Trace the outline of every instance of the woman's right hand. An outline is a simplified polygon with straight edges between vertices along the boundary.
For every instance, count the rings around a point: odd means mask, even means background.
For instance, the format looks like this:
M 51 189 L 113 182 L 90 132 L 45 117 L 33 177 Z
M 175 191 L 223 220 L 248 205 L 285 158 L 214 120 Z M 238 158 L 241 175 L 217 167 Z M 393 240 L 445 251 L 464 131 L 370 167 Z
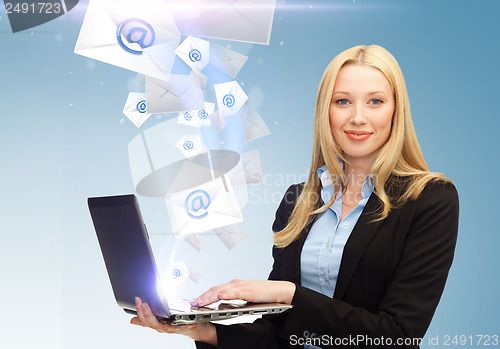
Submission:
M 135 302 L 136 304 L 137 316 L 131 319 L 130 324 L 151 328 L 161 333 L 166 333 L 181 334 L 189 337 L 196 341 L 204 342 L 217 347 L 217 336 L 215 327 L 210 322 L 186 325 L 172 325 L 159 322 L 151 310 L 147 303 L 143 303 L 139 297 L 136 297 Z

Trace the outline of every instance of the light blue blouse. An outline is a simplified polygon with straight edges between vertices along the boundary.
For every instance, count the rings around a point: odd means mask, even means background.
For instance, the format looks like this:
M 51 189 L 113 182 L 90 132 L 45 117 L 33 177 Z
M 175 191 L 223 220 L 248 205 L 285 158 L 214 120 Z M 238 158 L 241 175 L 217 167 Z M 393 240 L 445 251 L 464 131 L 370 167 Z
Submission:
M 341 262 L 344 247 L 368 200 L 372 192 L 373 184 L 373 176 L 367 176 L 361 191 L 362 197 L 357 206 L 340 222 L 342 211 L 342 184 L 334 202 L 329 209 L 319 215 L 319 216 L 313 224 L 305 241 L 301 254 L 301 285 L 305 287 L 316 291 L 329 297 L 333 297 Z M 326 165 L 324 165 L 317 170 L 319 176 L 322 184 L 321 197 L 324 203 L 328 202 L 333 195 L 334 190 L 333 183 Z M 306 349 L 318 348 L 319 347 L 305 345 Z

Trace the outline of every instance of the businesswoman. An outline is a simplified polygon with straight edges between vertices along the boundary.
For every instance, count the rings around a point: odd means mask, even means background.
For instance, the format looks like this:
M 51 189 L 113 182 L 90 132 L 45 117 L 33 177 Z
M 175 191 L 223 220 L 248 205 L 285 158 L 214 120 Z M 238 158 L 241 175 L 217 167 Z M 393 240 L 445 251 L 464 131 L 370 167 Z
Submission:
M 265 316 L 252 324 L 222 325 L 209 323 L 176 327 L 160 324 L 152 314 L 148 306 L 137 299 L 138 317 L 131 320 L 133 324 L 150 327 L 162 332 L 184 334 L 196 340 L 198 348 L 228 348 L 349 347 L 417 347 L 429 325 L 442 293 L 454 253 L 458 227 L 458 196 L 452 182 L 439 173 L 430 172 L 420 149 L 412 122 L 408 97 L 402 73 L 395 58 L 381 46 L 355 46 L 343 52 L 333 59 L 326 69 L 320 83 L 315 112 L 313 153 L 310 173 L 305 183 L 293 185 L 288 189 L 277 211 L 274 225 L 273 269 L 267 281 L 235 280 L 212 288 L 195 300 L 193 305 L 202 306 L 221 299 L 243 299 L 254 302 L 281 302 L 294 305 L 284 314 Z

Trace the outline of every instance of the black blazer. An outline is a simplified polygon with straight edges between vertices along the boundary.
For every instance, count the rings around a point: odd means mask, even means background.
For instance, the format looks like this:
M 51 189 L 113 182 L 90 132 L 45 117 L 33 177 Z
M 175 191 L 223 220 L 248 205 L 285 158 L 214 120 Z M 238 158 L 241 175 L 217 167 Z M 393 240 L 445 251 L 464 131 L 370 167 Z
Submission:
M 296 291 L 292 301 L 294 308 L 283 314 L 263 317 L 252 324 L 217 325 L 218 348 L 234 349 L 239 348 L 301 348 L 305 341 L 323 348 L 336 347 L 419 347 L 410 340 L 423 337 L 430 323 L 442 293 L 453 258 L 458 228 L 458 194 L 453 184 L 438 181 L 427 185 L 418 199 L 411 201 L 392 211 L 386 219 L 380 222 L 373 223 L 374 214 L 382 205 L 376 194 L 371 195 L 344 248 L 336 288 L 332 298 L 300 286 L 300 254 L 312 222 L 303 230 L 298 239 L 285 248 L 273 248 L 274 263 L 269 279 L 290 281 L 296 283 Z M 280 231 L 286 224 L 304 184 L 297 184 L 288 189 L 276 213 L 273 231 Z M 405 181 L 400 178 L 394 178 L 386 189 L 391 198 L 397 198 L 405 188 Z M 196 342 L 198 349 L 214 347 Z

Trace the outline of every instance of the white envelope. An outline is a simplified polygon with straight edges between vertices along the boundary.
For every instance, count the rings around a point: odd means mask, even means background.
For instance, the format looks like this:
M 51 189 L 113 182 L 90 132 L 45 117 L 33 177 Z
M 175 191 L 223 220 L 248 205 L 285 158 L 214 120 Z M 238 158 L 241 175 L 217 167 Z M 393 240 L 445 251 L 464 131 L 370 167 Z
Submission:
M 208 41 L 200 39 L 190 36 L 188 36 L 177 48 L 175 52 L 190 68 L 200 73 L 206 66 L 209 62 L 210 53 L 209 48 L 210 46 Z
M 238 113 L 248 99 L 247 95 L 236 81 L 232 81 L 227 83 L 215 84 L 214 86 L 219 112 L 223 116 L 228 116 L 233 115 Z
M 208 82 L 208 76 L 203 74 L 203 73 L 193 70 L 191 73 L 199 80 L 200 85 L 202 89 L 206 89 Z M 204 95 L 205 97 L 205 94 Z
M 193 235 L 189 235 L 183 239 L 185 241 L 199 252 L 200 252 L 204 244 L 204 243 L 203 239 L 198 235 L 200 234 L 191 234 Z
M 238 116 L 247 142 L 270 134 L 271 133 L 266 124 L 256 109 L 251 103 L 247 103 L 241 110 Z
M 172 13 L 182 34 L 206 37 L 263 44 L 269 44 L 276 0 L 190 0 L 186 7 L 186 0 L 166 0 L 167 3 L 172 6 Z
M 189 277 L 189 271 L 185 264 L 181 261 L 178 261 L 169 266 L 168 272 L 169 274 L 165 281 L 169 279 L 175 283 L 178 287 L 182 288 L 185 284 Z
M 223 176 L 215 179 L 205 184 L 167 196 L 165 200 L 172 227 L 175 234 L 186 235 L 207 231 L 216 228 L 237 223 L 243 220 L 231 183 L 227 177 Z
M 189 277 L 192 281 L 196 283 L 201 279 L 202 275 L 199 271 L 191 269 L 189 269 Z
M 90 0 L 87 10 L 74 51 L 77 54 L 143 74 L 162 79 L 170 73 L 175 57 L 175 49 L 180 41 L 180 35 L 166 3 L 160 0 L 151 0 L 146 4 L 132 0 Z
M 165 113 L 204 109 L 204 100 L 199 81 L 194 74 L 184 75 L 171 74 L 167 80 L 164 80 L 147 77 L 146 82 L 146 87 L 148 112 L 153 113 Z
M 210 120 L 212 125 L 220 132 L 221 130 L 225 128 L 226 124 L 224 117 L 221 115 L 220 114 L 218 110 L 213 113 L 209 115 Z
M 215 103 L 204 103 L 205 107 L 203 109 L 191 111 L 180 112 L 178 115 L 178 123 L 181 124 L 197 127 L 206 126 L 210 126 L 211 122 L 210 121 L 210 114 L 214 113 Z
M 224 47 L 213 43 L 210 47 L 210 63 L 217 68 L 222 71 L 234 78 L 246 62 L 248 57 L 244 55 Z
M 197 155 L 202 152 L 203 148 L 202 142 L 201 140 L 201 136 L 197 135 L 185 135 L 178 140 L 175 145 L 187 158 L 191 158 Z
M 248 152 L 240 154 L 240 161 L 236 167 L 227 173 L 228 176 L 233 184 L 234 185 L 253 184 L 262 183 L 262 173 L 260 161 L 259 154 L 258 150 L 253 150 Z
M 147 112 L 146 94 L 144 93 L 131 92 L 128 96 L 123 112 L 129 120 L 133 122 L 135 126 L 139 128 L 151 115 L 151 114 Z
M 215 233 L 228 249 L 230 250 L 240 243 L 249 236 L 247 233 L 236 224 L 232 225 L 214 229 L 213 230 Z

